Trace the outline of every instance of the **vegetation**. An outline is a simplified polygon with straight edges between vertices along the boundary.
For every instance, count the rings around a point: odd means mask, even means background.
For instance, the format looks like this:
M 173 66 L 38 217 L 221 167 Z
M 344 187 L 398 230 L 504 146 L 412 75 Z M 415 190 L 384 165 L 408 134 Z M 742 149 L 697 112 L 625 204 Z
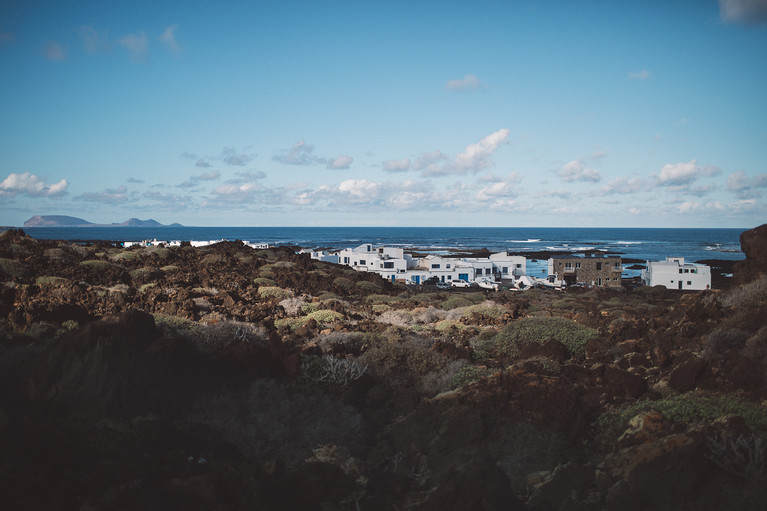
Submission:
M 599 435 L 609 442 L 616 440 L 626 429 L 630 420 L 638 414 L 652 410 L 660 412 L 669 420 L 689 425 L 698 424 L 709 424 L 720 418 L 730 415 L 740 415 L 752 431 L 758 434 L 767 434 L 767 407 L 731 395 L 708 393 L 701 391 L 693 391 L 683 394 L 671 395 L 655 401 L 643 400 L 627 404 L 614 410 L 607 411 L 599 417 L 596 424 Z
M 571 356 L 585 354 L 586 343 L 598 335 L 596 330 L 581 325 L 573 321 L 559 317 L 533 316 L 514 321 L 505 328 L 496 336 L 495 343 L 501 353 L 510 356 L 516 356 L 524 345 L 535 342 L 541 344 L 551 339 L 558 341 L 564 344 Z

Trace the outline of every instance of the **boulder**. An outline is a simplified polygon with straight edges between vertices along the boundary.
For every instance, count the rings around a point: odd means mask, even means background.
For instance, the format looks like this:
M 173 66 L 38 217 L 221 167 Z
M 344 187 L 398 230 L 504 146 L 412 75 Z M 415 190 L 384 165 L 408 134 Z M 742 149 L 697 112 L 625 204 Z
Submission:
M 736 283 L 741 284 L 749 282 L 758 278 L 760 274 L 767 274 L 767 223 L 755 228 L 742 232 L 740 236 L 741 250 L 745 253 L 746 259 L 736 264 L 734 270 Z

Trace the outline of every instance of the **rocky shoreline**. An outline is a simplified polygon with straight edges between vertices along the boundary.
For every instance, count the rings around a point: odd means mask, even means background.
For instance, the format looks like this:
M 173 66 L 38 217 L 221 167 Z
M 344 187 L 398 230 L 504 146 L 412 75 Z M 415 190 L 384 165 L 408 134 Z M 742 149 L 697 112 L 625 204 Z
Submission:
M 110 243 L 82 244 L 34 240 L 13 229 L 0 235 L 0 492 L 7 509 L 363 509 L 582 509 L 763 509 L 767 491 L 767 225 L 741 235 L 746 260 L 719 270 L 733 275 L 731 289 L 686 294 L 657 288 L 510 292 L 443 292 L 405 287 L 345 267 L 318 262 L 284 247 L 256 251 L 236 241 L 198 248 L 189 246 L 122 249 Z

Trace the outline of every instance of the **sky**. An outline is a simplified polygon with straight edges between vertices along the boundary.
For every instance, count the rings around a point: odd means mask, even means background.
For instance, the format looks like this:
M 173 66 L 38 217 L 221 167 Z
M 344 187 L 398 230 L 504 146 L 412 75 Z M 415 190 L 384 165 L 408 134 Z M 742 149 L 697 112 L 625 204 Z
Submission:
M 0 4 L 0 225 L 19 226 L 32 215 L 70 215 L 98 223 L 121 222 L 131 217 L 202 226 L 753 227 L 767 222 L 767 0 L 581 1 L 293 1 L 161 2 L 3 0 Z

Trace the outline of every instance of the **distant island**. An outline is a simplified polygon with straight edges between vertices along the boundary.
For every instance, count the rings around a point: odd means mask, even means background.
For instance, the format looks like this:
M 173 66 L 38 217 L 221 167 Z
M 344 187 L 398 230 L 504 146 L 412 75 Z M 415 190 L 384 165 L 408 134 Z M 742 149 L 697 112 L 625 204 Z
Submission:
M 135 218 L 131 218 L 121 223 L 101 224 L 93 223 L 80 218 L 63 215 L 36 215 L 24 222 L 23 227 L 27 228 L 32 227 L 184 227 L 178 223 L 173 223 L 169 225 L 162 224 L 153 219 L 143 220 Z

